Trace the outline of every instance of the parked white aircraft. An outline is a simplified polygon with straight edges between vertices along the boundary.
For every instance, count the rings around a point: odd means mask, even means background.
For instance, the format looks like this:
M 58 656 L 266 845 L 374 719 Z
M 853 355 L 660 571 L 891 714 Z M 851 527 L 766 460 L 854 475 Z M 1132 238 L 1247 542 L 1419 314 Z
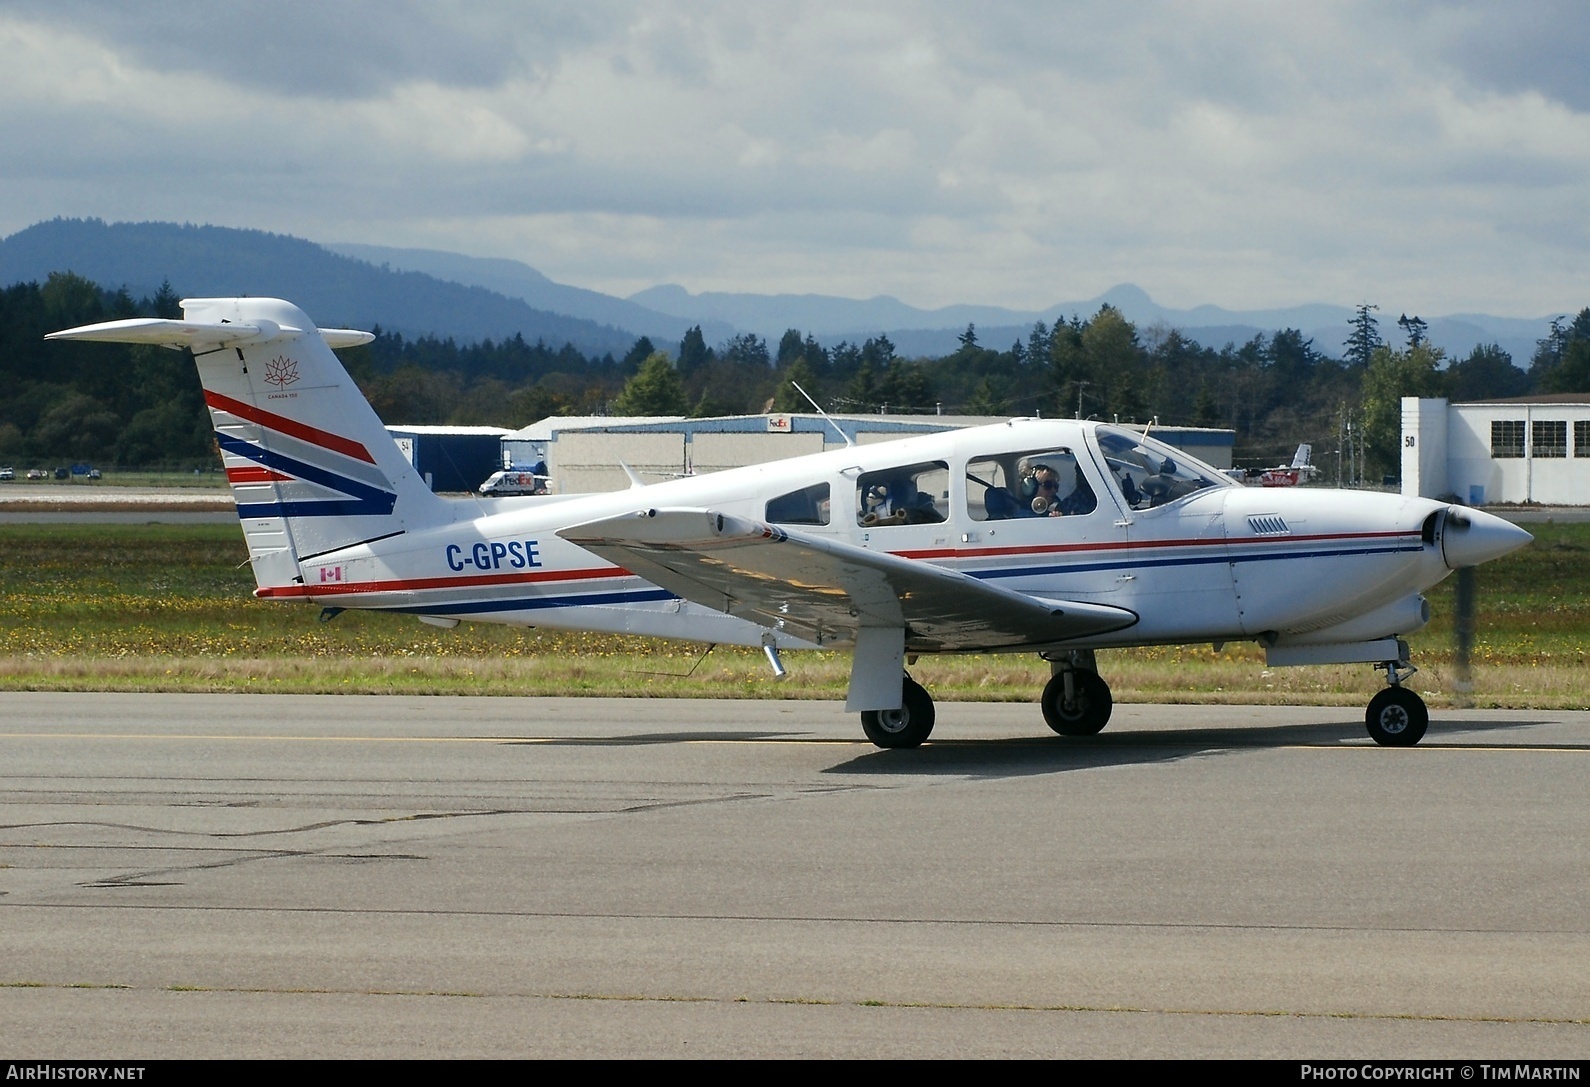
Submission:
M 1097 733 L 1111 715 L 1110 689 L 1096 671 L 1094 650 L 1109 647 L 1258 640 L 1271 666 L 1365 661 L 1383 668 L 1389 685 L 1367 707 L 1367 730 L 1379 744 L 1416 744 L 1429 720 L 1421 698 L 1401 683 L 1413 670 L 1402 638 L 1429 620 L 1423 592 L 1451 572 L 1509 553 L 1532 538 L 1501 518 L 1431 500 L 1374 493 L 1247 489 L 1186 454 L 1127 430 L 1091 422 L 1026 420 L 834 451 L 602 494 L 444 500 L 425 487 L 330 349 L 368 341 L 367 333 L 317 329 L 300 309 L 278 299 L 186 299 L 183 320 L 123 320 L 55 333 L 49 338 L 159 344 L 193 349 L 262 598 L 407 613 L 443 627 L 467 620 L 637 634 L 763 647 L 778 674 L 781 649 L 852 647 L 854 656 L 847 703 L 876 745 L 903 748 L 923 743 L 935 723 L 932 698 L 904 669 L 920 653 L 1035 652 L 1052 664 L 1041 707 L 1048 725 L 1066 736 Z
M 1230 469 L 1225 474 L 1241 482 L 1262 487 L 1290 487 L 1309 481 L 1319 469 L 1311 463 L 1311 444 L 1301 443 L 1297 448 L 1292 462 L 1288 465 L 1280 465 L 1268 468 Z

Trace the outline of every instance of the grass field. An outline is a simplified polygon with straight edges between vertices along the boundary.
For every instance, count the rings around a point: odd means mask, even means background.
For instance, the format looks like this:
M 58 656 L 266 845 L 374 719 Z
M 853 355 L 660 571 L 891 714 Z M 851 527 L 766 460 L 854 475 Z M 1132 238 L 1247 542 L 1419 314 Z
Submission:
M 850 663 L 843 653 L 789 654 L 790 677 L 775 681 L 758 651 L 718 648 L 703 660 L 701 646 L 616 636 L 584 635 L 466 623 L 451 631 L 424 626 L 411 617 L 346 612 L 331 623 L 319 623 L 317 608 L 256 602 L 240 532 L 232 525 L 0 525 L 0 689 L 321 692 L 843 698 Z M 1531 525 L 1536 544 L 1479 570 L 1480 614 L 1474 654 L 1473 703 L 1492 707 L 1580 708 L 1590 706 L 1590 683 L 1585 674 L 1584 633 L 1590 629 L 1590 525 Z M 1099 665 L 1119 701 L 1325 704 L 1360 705 L 1383 684 L 1379 673 L 1363 665 L 1266 670 L 1259 647 L 1243 643 L 1216 654 L 1210 646 L 1101 652 Z M 1049 669 L 1033 656 L 924 657 L 911 671 L 941 699 L 1036 701 Z M 1410 683 L 1434 706 L 1454 704 L 1450 580 L 1428 594 L 1436 619 L 1411 641 L 1420 672 Z

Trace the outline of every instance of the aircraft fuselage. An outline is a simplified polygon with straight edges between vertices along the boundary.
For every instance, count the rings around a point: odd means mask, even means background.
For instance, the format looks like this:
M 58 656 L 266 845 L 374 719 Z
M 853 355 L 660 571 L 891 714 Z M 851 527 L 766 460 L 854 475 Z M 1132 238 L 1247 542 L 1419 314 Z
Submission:
M 651 507 L 700 507 L 776 525 L 779 497 L 826 485 L 826 524 L 808 512 L 797 531 L 944 567 L 1032 596 L 1110 604 L 1137 613 L 1134 626 L 1086 639 L 1090 647 L 1287 637 L 1353 617 L 1389 601 L 1418 594 L 1451 572 L 1426 522 L 1447 508 L 1434 500 L 1352 491 L 1263 491 L 1235 485 L 1210 468 L 1200 473 L 1208 484 L 1157 505 L 1130 503 L 1092 422 L 1020 420 L 1006 424 L 851 448 L 602 494 L 532 499 L 456 500 L 454 522 L 302 561 L 303 585 L 261 589 L 259 595 L 336 607 L 364 607 L 454 619 L 634 633 L 741 645 L 761 645 L 764 628 L 680 599 L 558 537 L 557 529 Z M 1097 499 L 1087 513 L 993 517 L 985 504 L 991 467 L 1013 476 L 1021 459 L 1065 450 Z M 931 478 L 935 521 L 866 524 L 861 482 L 913 467 Z M 811 643 L 785 634 L 779 644 L 798 648 Z

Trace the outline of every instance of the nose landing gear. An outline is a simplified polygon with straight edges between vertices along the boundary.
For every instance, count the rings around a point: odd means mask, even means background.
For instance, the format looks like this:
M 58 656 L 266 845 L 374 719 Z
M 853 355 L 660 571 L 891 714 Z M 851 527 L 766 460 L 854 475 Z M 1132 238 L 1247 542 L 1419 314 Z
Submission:
M 1388 746 L 1413 746 L 1421 740 L 1428 727 L 1428 710 L 1418 694 L 1401 686 L 1402 681 L 1410 677 L 1416 670 L 1405 661 L 1391 661 L 1384 664 L 1389 686 L 1374 697 L 1369 704 L 1366 714 L 1366 724 L 1369 735 L 1378 744 Z

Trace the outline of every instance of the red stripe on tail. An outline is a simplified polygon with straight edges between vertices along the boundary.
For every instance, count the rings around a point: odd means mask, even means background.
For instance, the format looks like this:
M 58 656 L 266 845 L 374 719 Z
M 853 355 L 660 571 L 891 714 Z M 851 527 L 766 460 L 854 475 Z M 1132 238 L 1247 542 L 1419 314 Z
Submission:
M 355 441 L 336 435 L 209 390 L 205 390 L 205 400 L 210 407 L 313 444 L 371 464 L 376 463 L 364 445 Z
M 244 466 L 225 469 L 229 484 L 254 484 L 281 481 L 288 481 L 294 478 L 262 466 Z

